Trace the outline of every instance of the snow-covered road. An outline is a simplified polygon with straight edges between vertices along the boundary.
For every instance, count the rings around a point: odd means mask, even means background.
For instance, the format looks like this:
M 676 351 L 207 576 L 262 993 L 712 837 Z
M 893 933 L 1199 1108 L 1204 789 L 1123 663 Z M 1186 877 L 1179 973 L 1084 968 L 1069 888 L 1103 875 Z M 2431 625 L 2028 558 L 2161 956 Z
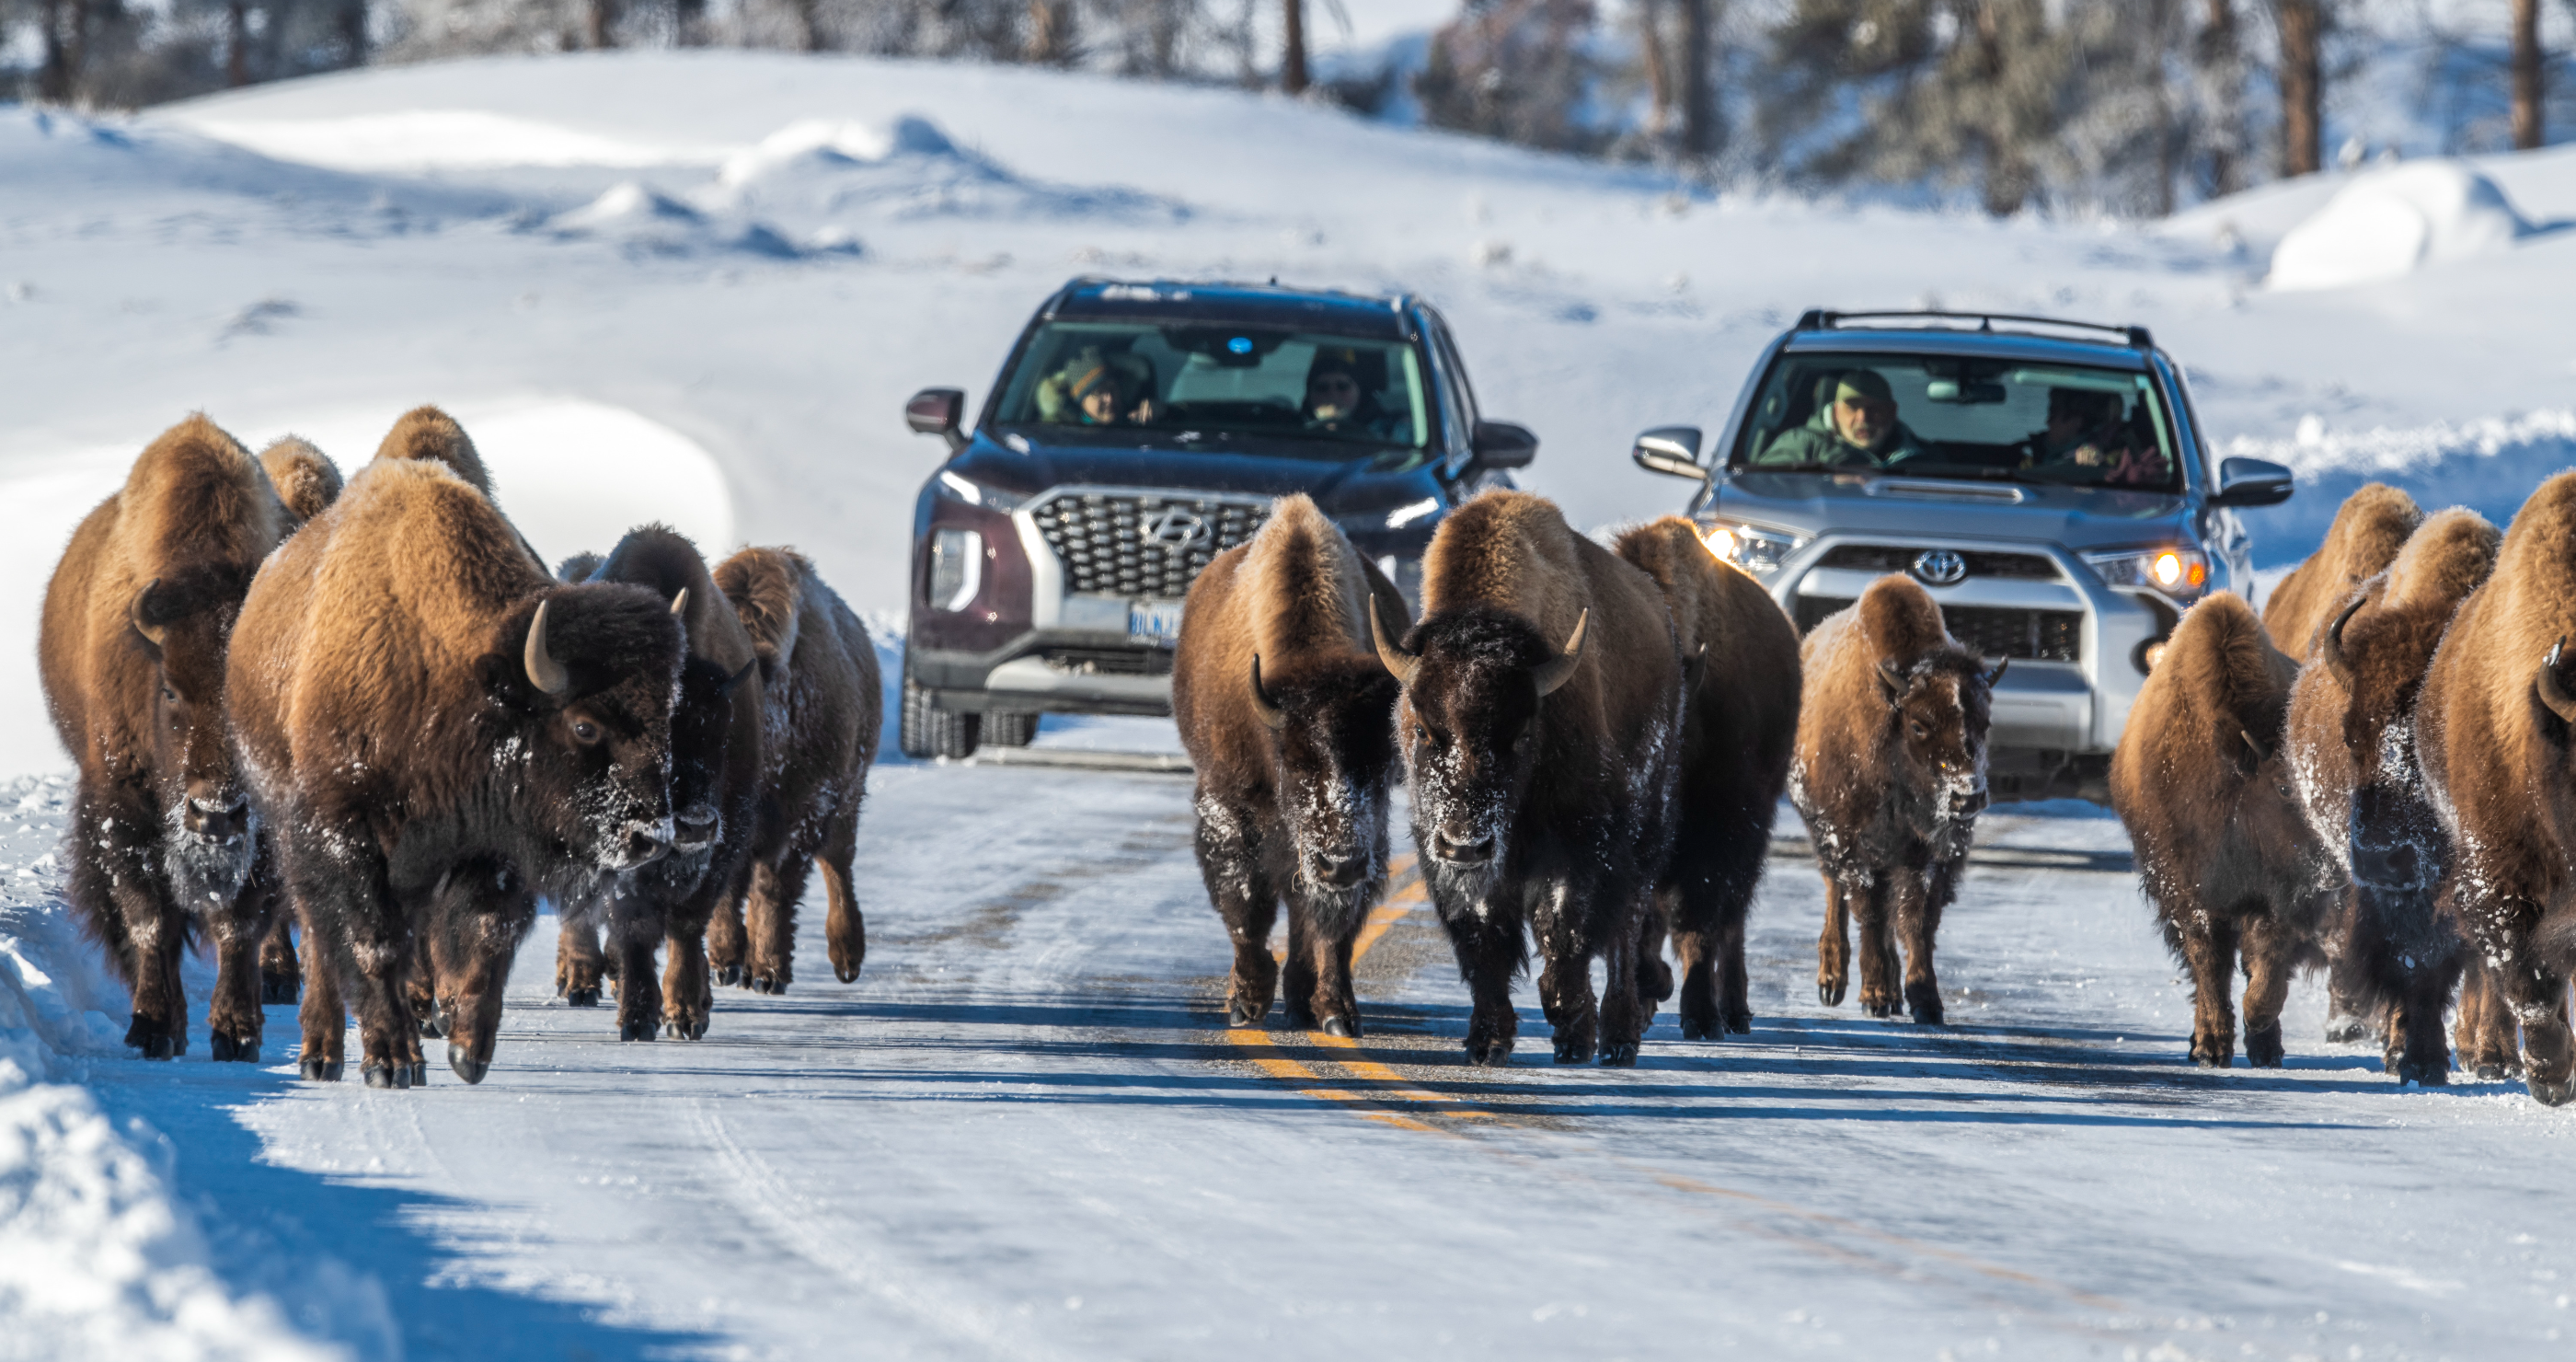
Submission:
M 1753 1356 L 2563 1357 L 2570 1314 L 2563 1186 L 2575 1125 L 2503 1084 L 2399 1092 L 2364 1051 L 2325 1045 L 2318 989 L 2294 994 L 2286 1072 L 2205 1074 L 2184 1062 L 2190 1006 L 2136 896 L 2119 825 L 2074 806 L 1998 817 L 1942 945 L 1953 1026 L 1935 1032 L 1818 1007 L 1811 981 L 1820 896 L 1790 820 L 1753 926 L 1754 1036 L 1728 1044 L 1682 1043 L 1665 1013 L 1635 1071 L 1552 1067 L 1533 1004 L 1516 1066 L 1496 1073 L 1463 1064 L 1464 994 L 1416 894 L 1398 893 L 1360 966 L 1365 1040 L 1222 1028 L 1223 941 L 1192 866 L 1186 779 L 1022 768 L 893 766 L 878 773 L 861 843 L 873 952 L 857 986 L 805 976 L 782 998 L 727 990 L 704 1043 L 616 1044 L 608 1015 L 552 999 L 550 919 L 519 961 L 494 1076 L 398 1095 L 294 1080 L 292 1009 L 272 1008 L 267 1068 L 94 1060 L 84 1074 L 104 1107 L 164 1131 L 219 1253 L 310 1330 L 411 1359 L 679 1355 L 764 1357 L 1679 1356 L 1732 1345 Z M 820 962 L 819 916 L 809 916 L 801 959 Z

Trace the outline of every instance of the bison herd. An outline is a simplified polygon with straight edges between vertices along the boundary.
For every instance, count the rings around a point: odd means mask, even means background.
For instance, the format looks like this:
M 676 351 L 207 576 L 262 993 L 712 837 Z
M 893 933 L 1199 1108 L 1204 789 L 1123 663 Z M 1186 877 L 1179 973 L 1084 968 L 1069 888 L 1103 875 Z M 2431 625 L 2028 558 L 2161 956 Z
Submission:
M 425 1083 L 422 1036 L 445 1036 L 450 1067 L 469 1083 L 489 1072 L 509 965 L 545 898 L 559 908 L 558 993 L 594 1005 L 613 978 L 621 1038 L 703 1037 L 718 982 L 777 993 L 793 980 L 794 910 L 819 865 L 833 973 L 854 981 L 867 949 L 851 864 L 881 708 L 874 645 L 806 558 L 754 547 L 714 564 L 660 525 L 550 570 L 501 510 L 470 438 L 442 411 L 407 413 L 354 478 L 291 438 L 256 456 L 200 415 L 166 431 L 76 532 L 45 594 L 39 660 L 52 719 L 79 766 L 67 893 L 134 997 L 128 1044 L 157 1059 L 188 1048 L 179 955 L 203 937 L 219 964 L 207 1023 L 215 1059 L 258 1059 L 264 1002 L 301 1001 L 303 1076 L 337 1080 L 352 1013 L 368 1086 Z M 1744 929 L 1784 792 L 1807 823 L 1826 888 L 1818 997 L 1839 1006 L 1856 967 L 1864 1012 L 1943 1021 L 1934 943 L 1985 807 L 1990 691 L 2005 667 L 1957 644 L 1924 588 L 1891 575 L 1801 638 L 1765 591 L 1669 516 L 1596 544 L 1535 495 L 1492 491 L 1442 521 L 1424 558 L 1419 612 L 1310 500 L 1294 495 L 1191 586 L 1172 672 L 1173 710 L 1196 770 L 1197 862 L 1234 947 L 1227 1021 L 1259 1027 L 1276 997 L 1293 1027 L 1360 1035 L 1352 952 L 1389 876 L 1391 789 L 1405 783 L 1423 883 L 1472 997 L 1468 1057 L 1505 1064 L 1517 1040 L 1511 982 L 1531 961 L 1558 1062 L 1628 1065 L 1677 979 L 1686 1038 L 1749 1032 Z M 2435 1085 L 2460 1061 L 2489 1079 L 2519 1068 L 2544 1103 L 2576 1096 L 2566 985 L 2576 946 L 2576 472 L 2544 483 L 2504 534 L 2466 509 L 2424 515 L 2402 492 L 2365 487 L 2261 614 L 2223 591 L 2189 609 L 2154 662 L 2110 771 L 2145 889 L 2196 996 L 2189 1056 L 2223 1068 L 2235 1055 L 2238 970 L 2247 1058 L 2282 1064 L 2281 1008 L 2295 970 L 2326 968 L 2341 1040 L 2379 1030 L 2391 1074 Z M 1289 918 L 1284 966 L 1268 946 L 1283 899 Z

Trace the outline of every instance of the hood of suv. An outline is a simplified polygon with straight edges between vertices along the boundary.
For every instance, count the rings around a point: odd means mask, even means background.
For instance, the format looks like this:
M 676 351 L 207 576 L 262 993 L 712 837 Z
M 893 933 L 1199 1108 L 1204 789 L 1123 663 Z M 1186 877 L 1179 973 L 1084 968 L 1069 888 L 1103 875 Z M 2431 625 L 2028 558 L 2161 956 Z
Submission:
M 1388 513 L 1440 495 L 1435 466 L 1427 462 L 1408 468 L 1371 454 L 1352 458 L 1306 457 L 1283 451 L 1210 442 L 1197 448 L 1169 443 L 1041 442 L 1024 435 L 1007 445 L 980 433 L 945 466 L 946 471 L 1019 500 L 1066 486 L 1110 487 L 1274 497 L 1303 491 L 1326 512 L 1355 530 L 1379 528 Z
M 2183 494 L 2016 483 L 1910 479 L 1897 475 L 1744 472 L 1723 479 L 1705 511 L 1721 518 L 1741 519 L 1811 536 L 1825 532 L 1979 540 L 2051 541 L 2073 551 L 2122 547 L 2174 539 L 2197 539 L 2190 500 Z

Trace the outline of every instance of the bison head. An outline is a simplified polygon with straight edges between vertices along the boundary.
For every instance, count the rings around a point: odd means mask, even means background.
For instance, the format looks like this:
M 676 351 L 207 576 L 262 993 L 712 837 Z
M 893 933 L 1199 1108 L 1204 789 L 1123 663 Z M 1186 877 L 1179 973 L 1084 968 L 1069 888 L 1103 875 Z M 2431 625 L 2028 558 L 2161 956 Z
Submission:
M 237 897 L 256 855 L 255 817 L 234 763 L 224 694 L 227 644 L 251 575 L 236 566 L 218 563 L 182 569 L 152 580 L 130 603 L 128 617 L 135 639 L 148 656 L 150 767 L 168 826 L 164 843 L 166 867 L 177 902 L 200 908 Z
M 484 688 L 506 719 L 496 758 L 518 764 L 518 800 L 512 816 L 555 845 L 569 862 L 605 873 L 633 871 L 667 853 L 675 839 L 671 782 L 673 720 L 684 650 L 681 625 L 657 592 L 624 583 L 590 583 L 553 588 L 515 612 L 500 630 L 503 645 L 480 662 Z
M 684 662 L 671 727 L 671 803 L 674 819 L 673 860 L 692 878 L 702 871 L 723 831 L 721 813 L 724 777 L 730 758 L 736 711 L 736 692 L 752 675 L 758 663 L 749 661 L 731 672 L 709 659 L 692 655 Z
M 1570 680 L 1581 659 L 1588 612 L 1562 642 L 1545 639 L 1526 619 L 1506 611 L 1477 607 L 1441 613 L 1417 626 L 1407 649 L 1372 610 L 1372 627 L 1383 663 L 1402 685 L 1396 727 L 1412 783 L 1416 836 L 1424 854 L 1447 870 L 1479 873 L 1501 863 L 1507 852 L 1507 833 L 1539 761 L 1544 736 L 1541 712 L 1543 699 Z
M 2442 875 L 2447 843 L 2417 762 L 2412 714 L 2424 667 L 2440 635 L 2440 621 L 2419 618 L 2425 613 L 2386 608 L 2370 594 L 2358 596 L 2317 636 L 2318 657 L 2338 684 L 2344 707 L 2341 737 L 2352 764 L 2352 799 L 2347 822 L 2344 859 L 2356 884 L 2366 892 L 2429 893 Z
M 1384 805 L 1387 782 L 1395 757 L 1389 719 L 1399 688 L 1377 658 L 1354 653 L 1299 659 L 1266 673 L 1262 657 L 1254 656 L 1247 681 L 1252 708 L 1265 727 L 1272 780 L 1297 853 L 1297 874 L 1321 890 L 1348 890 L 1363 883 L 1383 862 Z
M 1932 845 L 1944 859 L 1966 855 L 1976 816 L 1988 804 L 1987 765 L 1991 688 L 2009 663 L 2000 659 L 1990 668 L 1974 654 L 1954 645 L 1934 649 L 1906 665 L 1884 660 L 1879 665 L 1880 692 L 1887 705 L 1898 809 L 1909 829 Z

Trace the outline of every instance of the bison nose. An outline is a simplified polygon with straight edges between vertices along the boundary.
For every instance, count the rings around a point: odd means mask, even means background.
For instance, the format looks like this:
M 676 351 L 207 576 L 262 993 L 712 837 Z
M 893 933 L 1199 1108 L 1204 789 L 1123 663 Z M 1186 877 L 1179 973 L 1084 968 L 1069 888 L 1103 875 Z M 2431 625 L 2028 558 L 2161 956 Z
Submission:
M 668 854 L 675 839 L 674 821 L 666 818 L 654 823 L 646 823 L 639 820 L 629 822 L 610 856 L 604 859 L 609 869 L 623 871 L 638 869 Z
M 240 835 L 246 828 L 248 820 L 247 800 L 239 795 L 219 795 L 210 797 L 191 795 L 186 802 L 183 814 L 183 824 L 189 833 L 209 840 L 228 841 Z
M 1489 834 L 1456 834 L 1444 830 L 1433 835 L 1430 849 L 1434 858 L 1448 864 L 1463 866 L 1474 866 L 1483 864 L 1491 858 L 1493 851 L 1493 837 Z
M 1365 869 L 1364 859 L 1354 851 L 1336 850 L 1325 850 L 1314 853 L 1310 859 L 1310 877 L 1328 887 L 1347 888 L 1356 884 L 1362 879 Z
M 2355 847 L 2354 866 L 2356 877 L 2369 883 L 2390 886 L 2405 886 L 2414 884 L 2418 877 L 2418 854 L 2414 844 L 2402 842 L 2384 846 L 2363 845 Z
M 699 803 L 681 811 L 675 816 L 673 845 L 677 850 L 690 851 L 700 849 L 714 841 L 718 834 L 720 820 L 717 810 L 709 803 Z

